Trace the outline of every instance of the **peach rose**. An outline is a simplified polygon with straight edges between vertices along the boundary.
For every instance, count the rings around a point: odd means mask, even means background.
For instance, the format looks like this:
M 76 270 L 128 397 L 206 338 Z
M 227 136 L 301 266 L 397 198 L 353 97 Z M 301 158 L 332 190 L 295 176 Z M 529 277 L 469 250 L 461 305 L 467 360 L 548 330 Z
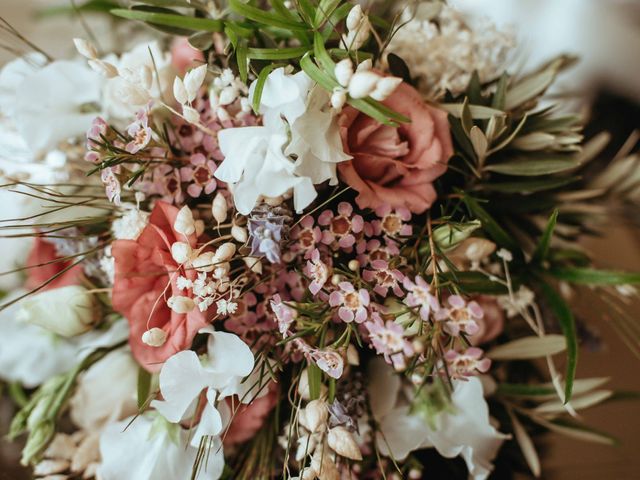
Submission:
M 134 356 L 143 367 L 152 372 L 159 371 L 164 361 L 174 354 L 190 347 L 193 339 L 199 330 L 207 324 L 206 314 L 196 309 L 186 314 L 176 313 L 167 306 L 166 300 L 172 296 L 185 295 L 177 286 L 177 280 L 180 275 L 194 281 L 198 273 L 193 269 L 184 269 L 173 260 L 170 249 L 172 244 L 179 240 L 184 241 L 185 237 L 177 233 L 173 228 L 179 209 L 165 202 L 157 202 L 147 225 L 137 240 L 116 240 L 112 246 L 112 254 L 115 260 L 115 276 L 112 298 L 113 308 L 129 320 L 130 328 L 129 342 Z M 149 346 L 142 342 L 142 334 L 149 329 L 154 327 L 162 329 L 167 335 L 166 342 L 160 347 Z M 196 236 L 192 235 L 187 238 L 192 247 L 196 247 Z
M 230 446 L 246 442 L 255 436 L 255 435 L 263 426 L 268 416 L 276 405 L 278 400 L 278 387 L 272 383 L 269 387 L 268 393 L 263 397 L 253 400 L 250 404 L 238 406 L 238 398 L 233 401 L 228 399 L 230 406 L 233 405 L 238 409 L 232 419 L 231 423 L 223 437 L 225 446 Z
M 356 200 L 360 208 L 376 208 L 385 204 L 395 207 L 405 207 L 415 213 L 421 213 L 427 210 L 437 198 L 432 182 L 446 172 L 447 162 L 454 152 L 446 113 L 426 104 L 416 90 L 403 82 L 384 103 L 389 108 L 410 118 L 412 122 L 395 127 L 384 125 L 351 107 L 346 107 L 339 121 L 340 131 L 345 152 L 353 157 L 351 161 L 341 162 L 338 166 L 342 180 L 360 193 Z
M 40 290 L 44 291 L 72 285 L 78 285 L 83 277 L 83 268 L 81 264 L 75 265 L 62 274 L 61 272 L 78 260 L 56 261 L 60 258 L 56 251 L 55 245 L 37 236 L 29 254 L 25 265 L 30 268 L 26 269 L 27 276 L 25 287 L 28 289 L 33 289 L 38 287 L 59 273 L 61 275 Z
M 204 61 L 204 56 L 202 52 L 190 45 L 187 37 L 177 37 L 173 42 L 171 46 L 171 63 L 175 70 L 182 75 L 191 67 L 198 65 Z

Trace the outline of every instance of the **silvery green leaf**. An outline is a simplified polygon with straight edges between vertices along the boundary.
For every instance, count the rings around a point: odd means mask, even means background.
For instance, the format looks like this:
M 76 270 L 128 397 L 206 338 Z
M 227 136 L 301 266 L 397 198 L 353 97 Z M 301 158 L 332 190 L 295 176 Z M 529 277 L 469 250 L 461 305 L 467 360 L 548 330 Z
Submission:
M 515 437 L 520 447 L 522 453 L 532 473 L 535 477 L 539 477 L 541 472 L 540 460 L 532 440 L 526 430 L 511 409 L 507 409 L 509 414 L 513 428 Z
M 486 355 L 490 359 L 497 360 L 528 359 L 538 358 L 553 355 L 561 352 L 566 349 L 566 341 L 564 336 L 553 334 L 537 337 L 539 336 L 532 336 L 519 339 L 497 346 L 490 350 Z
M 570 170 L 580 165 L 580 162 L 574 156 L 564 155 L 539 155 L 519 156 L 512 160 L 505 162 L 486 165 L 484 170 L 511 176 L 538 176 L 551 174 Z
M 575 410 L 585 409 L 603 402 L 613 395 L 613 391 L 609 390 L 598 390 L 579 396 L 575 396 L 575 388 L 574 390 L 574 397 L 570 403 L 571 407 Z M 566 411 L 563 402 L 559 400 L 552 400 L 541 404 L 534 410 L 539 413 L 562 413 Z
M 503 117 L 507 114 L 502 111 L 492 108 L 479 105 L 474 105 L 470 104 L 468 105 L 472 118 L 479 120 L 487 120 L 492 118 L 494 116 Z M 463 114 L 463 109 L 464 105 L 461 103 L 444 103 L 440 104 L 437 104 L 437 107 L 447 112 L 457 118 L 461 118 Z
M 557 59 L 550 64 L 542 71 L 525 78 L 507 91 L 505 102 L 505 110 L 512 110 L 520 106 L 526 102 L 535 98 L 546 91 L 546 90 L 555 79 L 563 63 L 563 59 Z

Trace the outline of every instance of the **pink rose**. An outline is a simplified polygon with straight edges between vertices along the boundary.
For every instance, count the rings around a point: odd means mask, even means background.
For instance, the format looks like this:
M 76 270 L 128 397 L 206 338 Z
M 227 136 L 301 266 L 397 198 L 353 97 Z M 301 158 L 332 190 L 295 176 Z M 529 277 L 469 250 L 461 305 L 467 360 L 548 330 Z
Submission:
M 353 156 L 353 160 L 340 163 L 338 167 L 343 181 L 360 193 L 356 200 L 360 208 L 375 208 L 387 204 L 395 208 L 404 207 L 415 213 L 421 213 L 428 209 L 436 199 L 436 191 L 431 183 L 446 171 L 447 163 L 454 152 L 446 113 L 426 104 L 416 90 L 403 82 L 384 103 L 389 108 L 410 118 L 412 122 L 395 127 L 386 126 L 353 108 L 345 108 L 339 122 L 341 135 L 345 152 Z
M 191 67 L 195 65 L 204 62 L 204 56 L 202 52 L 189 44 L 187 37 L 176 37 L 171 46 L 171 62 L 173 67 L 182 75 Z
M 474 299 L 480 306 L 484 313 L 483 317 L 476 320 L 479 330 L 473 335 L 468 338 L 472 345 L 481 345 L 489 342 L 493 340 L 501 334 L 504 328 L 504 313 L 502 309 L 498 304 L 494 297 L 488 296 L 479 296 Z
M 134 356 L 143 367 L 152 372 L 159 371 L 164 361 L 177 352 L 189 348 L 196 333 L 207 324 L 206 314 L 196 309 L 186 314 L 180 314 L 173 311 L 166 305 L 166 300 L 172 296 L 184 295 L 184 291 L 178 289 L 177 280 L 180 275 L 194 281 L 197 275 L 197 271 L 179 266 L 172 257 L 170 249 L 172 244 L 177 241 L 185 241 L 185 237 L 177 233 L 173 228 L 179 209 L 165 202 L 157 202 L 147 225 L 137 240 L 116 240 L 112 246 L 112 254 L 115 260 L 115 279 L 112 294 L 113 308 L 128 319 L 130 326 L 130 335 L 129 342 Z M 142 342 L 142 334 L 149 329 L 156 327 L 164 330 L 167 335 L 166 342 L 160 347 L 149 346 Z M 191 234 L 187 239 L 192 248 L 196 246 L 196 236 Z
M 56 261 L 60 258 L 57 253 L 55 245 L 36 236 L 34 244 L 29 254 L 25 265 L 30 268 L 26 269 L 27 278 L 25 284 L 26 289 L 33 289 L 38 287 L 56 275 L 60 274 L 57 278 L 41 289 L 42 291 L 59 288 L 72 285 L 79 285 L 83 276 L 83 267 L 79 264 L 72 267 L 63 273 L 61 273 L 78 259 L 73 259 L 65 261 Z

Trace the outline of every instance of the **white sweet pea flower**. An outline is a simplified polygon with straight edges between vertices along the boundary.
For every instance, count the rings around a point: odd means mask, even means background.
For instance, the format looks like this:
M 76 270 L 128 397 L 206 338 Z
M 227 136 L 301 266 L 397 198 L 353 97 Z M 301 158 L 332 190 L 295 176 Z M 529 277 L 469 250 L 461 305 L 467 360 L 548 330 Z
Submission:
M 171 480 L 192 478 L 192 469 L 198 454 L 198 446 L 189 441 L 192 433 L 178 425 L 167 424 L 161 417 L 154 418 L 152 414 L 144 414 L 136 418 L 131 417 L 121 422 L 108 425 L 100 436 L 100 452 L 102 461 L 97 471 L 97 478 L 104 480 L 120 480 L 124 479 L 147 480 Z M 199 480 L 218 480 L 222 474 L 224 467 L 224 457 L 220 438 L 213 438 L 209 446 L 209 451 L 205 453 L 207 457 L 195 478 Z
M 329 96 L 318 88 L 312 89 L 313 83 L 303 71 L 289 76 L 283 67 L 271 73 L 265 83 L 259 111 L 263 114 L 263 126 L 233 128 L 220 131 L 218 135 L 219 146 L 226 159 L 214 174 L 217 178 L 231 185 L 237 210 L 244 215 L 249 214 L 261 197 L 277 198 L 293 192 L 294 207 L 297 212 L 302 212 L 317 196 L 314 186 L 328 180 L 333 184 L 337 183 L 336 163 L 350 159 L 343 151 L 337 125 L 337 118 L 331 109 Z M 251 97 L 255 91 L 255 82 L 250 89 Z
M 192 440 L 192 445 L 197 446 L 203 436 L 216 436 L 221 434 L 226 422 L 218 408 L 226 404 L 218 402 L 227 396 L 238 395 L 246 404 L 254 398 L 247 392 L 253 386 L 249 378 L 243 385 L 242 380 L 252 372 L 254 365 L 254 357 L 248 346 L 235 334 L 214 331 L 210 328 L 205 328 L 200 332 L 210 334 L 207 346 L 208 353 L 200 359 L 194 351 L 182 351 L 169 358 L 164 364 L 159 376 L 160 390 L 164 400 L 154 400 L 150 404 L 171 423 L 178 423 L 186 417 L 192 414 L 192 408 L 197 401 L 202 391 L 206 390 L 207 403 Z
M 33 153 L 42 153 L 55 147 L 59 142 L 82 135 L 88 129 L 99 110 L 103 80 L 101 76 L 89 68 L 84 62 L 61 60 L 48 63 L 42 54 L 33 53 L 9 62 L 0 72 L 0 112 L 11 120 L 17 131 Z
M 369 392 L 372 402 L 373 415 L 379 423 L 378 444 L 382 454 L 398 460 L 404 460 L 410 452 L 425 448 L 433 447 L 443 456 L 447 458 L 462 456 L 466 463 L 471 477 L 475 480 L 485 480 L 493 469 L 492 461 L 495 457 L 503 441 L 510 437 L 499 432 L 491 425 L 488 407 L 484 398 L 482 383 L 478 377 L 472 377 L 465 381 L 454 381 L 454 390 L 451 397 L 451 410 L 440 412 L 435 418 L 435 430 L 424 417 L 413 411 L 409 402 L 403 401 L 400 394 L 401 386 L 399 381 L 391 380 L 391 373 L 385 374 L 385 370 L 392 371 L 384 362 L 373 361 L 371 366 Z

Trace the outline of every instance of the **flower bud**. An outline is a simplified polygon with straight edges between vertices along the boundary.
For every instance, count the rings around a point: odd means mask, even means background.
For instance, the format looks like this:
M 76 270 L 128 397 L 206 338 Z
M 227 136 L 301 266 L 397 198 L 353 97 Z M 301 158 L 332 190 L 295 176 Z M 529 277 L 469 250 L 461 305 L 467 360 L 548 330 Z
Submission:
M 187 263 L 190 259 L 193 253 L 191 246 L 187 243 L 183 242 L 176 242 L 172 244 L 171 249 L 172 258 L 179 264 L 183 264 Z
M 155 327 L 149 330 L 145 331 L 142 336 L 142 342 L 147 345 L 153 347 L 159 347 L 165 344 L 167 337 L 167 333 L 163 330 L 159 328 Z
M 173 87 L 173 95 L 177 102 L 183 105 L 187 103 L 187 92 L 184 83 L 180 77 L 176 76 L 174 80 Z
M 360 365 L 360 360 L 359 355 L 357 349 L 354 345 L 350 343 L 347 348 L 346 353 L 346 358 L 349 365 L 358 366 Z
M 366 59 L 357 66 L 356 71 L 356 72 L 360 72 L 369 71 L 373 68 L 373 63 L 371 59 Z
M 231 120 L 231 116 L 230 115 L 225 108 L 219 106 L 216 110 L 216 115 L 217 119 L 221 122 L 226 122 Z
M 73 41 L 77 51 L 83 56 L 88 59 L 95 59 L 99 56 L 97 50 L 94 45 L 90 42 L 84 39 L 80 38 L 74 38 Z
M 233 225 L 231 229 L 231 234 L 234 239 L 240 243 L 245 243 L 248 239 L 248 234 L 246 229 L 237 225 Z
M 225 261 L 229 260 L 234 256 L 236 252 L 236 245 L 230 242 L 226 242 L 218 248 L 215 254 L 215 259 L 220 262 L 221 261 Z
M 362 72 L 356 72 L 353 76 L 349 84 L 348 90 L 351 97 L 355 99 L 364 98 L 370 95 L 375 89 L 380 78 L 377 74 L 371 71 L 364 71 Z
M 357 4 L 350 11 L 346 19 L 346 26 L 349 31 L 357 29 L 362 21 L 364 17 L 364 13 L 362 9 L 361 5 Z
M 46 291 L 28 297 L 23 301 L 21 309 L 18 314 L 19 318 L 53 332 L 64 337 L 72 337 L 90 330 L 94 319 L 94 310 L 95 306 L 93 297 L 83 286 L 68 286 Z
M 387 99 L 403 81 L 402 78 L 396 77 L 382 77 L 378 82 L 375 89 L 371 94 L 371 97 L 375 100 L 379 101 L 383 101 Z
M 346 91 L 341 89 L 333 92 L 331 96 L 331 104 L 334 109 L 339 110 L 343 108 L 346 103 L 347 99 Z
M 215 197 L 212 203 L 212 213 L 213 217 L 217 222 L 219 224 L 223 222 L 227 219 L 228 209 L 227 202 L 225 198 L 222 193 L 218 192 Z
M 211 272 L 215 269 L 216 265 L 219 261 L 215 257 L 214 252 L 204 252 L 197 257 L 192 259 L 191 263 L 194 269 L 200 272 Z
M 246 266 L 254 273 L 258 274 L 258 275 L 262 274 L 262 264 L 259 258 L 248 256 L 243 258 L 243 260 Z
M 195 220 L 194 224 L 195 228 L 195 233 L 196 237 L 200 237 L 204 232 L 205 230 L 205 225 L 203 220 L 197 219 L 199 220 Z
M 195 224 L 192 212 L 187 206 L 183 206 L 179 211 L 174 224 L 174 229 L 179 233 L 183 235 L 187 236 L 191 235 L 195 233 Z
M 360 269 L 360 263 L 358 260 L 352 259 L 354 260 L 349 261 L 348 266 L 349 270 L 356 272 Z
M 461 244 L 461 249 L 463 249 L 465 257 L 472 262 L 480 262 L 492 254 L 496 249 L 496 244 L 484 238 L 470 238 Z
M 195 109 L 189 106 L 185 105 L 183 105 L 183 116 L 186 121 L 192 124 L 198 124 L 200 120 L 200 116 L 199 112 Z
M 183 296 L 172 296 L 167 300 L 167 304 L 172 311 L 179 314 L 185 314 L 190 312 L 195 309 L 195 302 L 191 298 Z
M 29 465 L 32 461 L 40 456 L 54 437 L 56 428 L 54 420 L 45 420 L 37 425 L 29 434 L 26 444 L 22 451 L 21 464 L 25 466 Z
M 207 64 L 204 64 L 191 70 L 184 76 L 183 84 L 187 95 L 188 101 L 192 101 L 196 98 L 198 91 L 202 85 L 206 76 L 207 70 Z
M 334 71 L 335 76 L 340 85 L 347 87 L 354 73 L 353 64 L 350 58 L 345 58 L 336 64 Z
M 326 424 L 328 417 L 328 410 L 325 402 L 321 400 L 313 400 L 308 403 L 305 409 L 307 428 L 313 433 L 320 431 Z
M 235 101 L 238 95 L 238 90 L 232 86 L 228 86 L 223 89 L 220 93 L 219 98 L 219 103 L 224 106 L 229 105 Z
M 358 461 L 362 460 L 362 455 L 358 446 L 351 432 L 350 432 L 344 427 L 338 426 L 331 429 L 328 434 L 328 444 L 332 450 L 334 450 L 339 455 L 354 460 Z

